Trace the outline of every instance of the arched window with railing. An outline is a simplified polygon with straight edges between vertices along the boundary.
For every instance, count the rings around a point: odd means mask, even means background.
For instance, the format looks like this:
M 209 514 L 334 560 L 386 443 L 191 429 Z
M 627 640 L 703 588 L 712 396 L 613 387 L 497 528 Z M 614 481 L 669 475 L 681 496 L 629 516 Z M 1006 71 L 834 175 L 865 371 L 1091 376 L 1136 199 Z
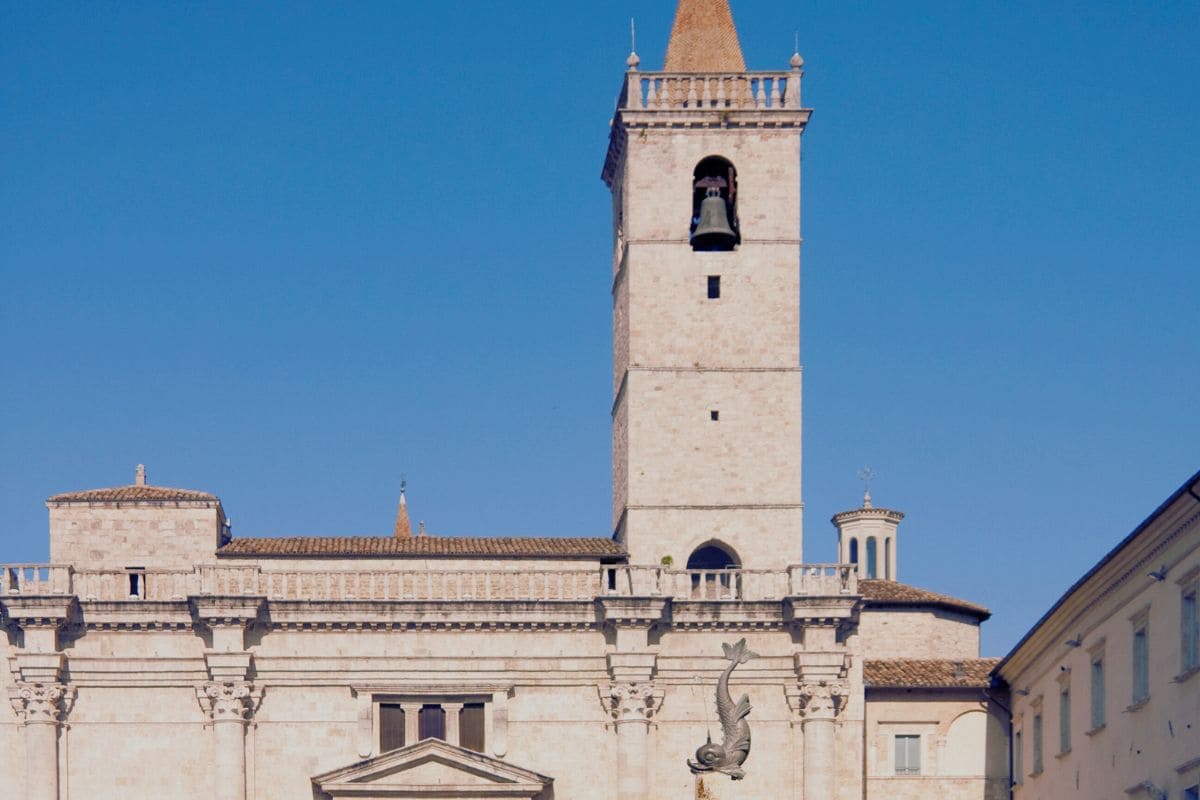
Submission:
M 741 565 L 740 560 L 732 549 L 720 542 L 710 541 L 696 548 L 688 558 L 687 569 L 691 575 L 692 597 L 698 599 L 736 599 L 740 592 L 735 572 Z

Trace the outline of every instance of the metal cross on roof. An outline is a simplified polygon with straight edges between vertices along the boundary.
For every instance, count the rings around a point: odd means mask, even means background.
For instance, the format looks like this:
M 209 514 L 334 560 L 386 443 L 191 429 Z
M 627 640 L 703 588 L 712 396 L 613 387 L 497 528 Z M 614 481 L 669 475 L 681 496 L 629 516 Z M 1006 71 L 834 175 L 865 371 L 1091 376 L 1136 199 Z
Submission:
M 879 476 L 878 474 L 869 464 L 857 472 L 857 477 L 865 483 L 865 489 L 868 494 L 870 493 L 872 481 Z

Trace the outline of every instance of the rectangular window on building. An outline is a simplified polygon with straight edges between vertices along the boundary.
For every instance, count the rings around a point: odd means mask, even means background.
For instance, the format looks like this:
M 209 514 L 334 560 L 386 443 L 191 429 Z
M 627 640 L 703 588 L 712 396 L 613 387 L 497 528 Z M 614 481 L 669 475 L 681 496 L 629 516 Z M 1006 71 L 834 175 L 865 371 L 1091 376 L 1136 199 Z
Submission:
M 478 752 L 485 752 L 485 719 L 483 703 L 466 703 L 460 713 L 460 747 Z
M 895 735 L 895 775 L 920 775 L 920 735 Z
M 1197 604 L 1197 589 L 1193 586 L 1186 590 L 1182 596 L 1181 619 L 1182 627 L 1181 631 L 1182 668 L 1185 673 L 1200 666 L 1200 629 L 1198 629 Z
M 707 293 L 708 299 L 719 299 L 721 295 L 721 279 L 719 275 L 711 275 L 707 277 Z
M 1064 687 L 1060 692 L 1059 714 L 1060 716 L 1060 732 L 1059 753 L 1068 753 L 1071 749 L 1071 730 L 1070 717 L 1071 713 L 1070 692 L 1069 687 Z
M 1104 660 L 1102 655 L 1093 657 L 1091 664 L 1091 727 L 1094 731 L 1106 725 L 1105 706 L 1105 679 Z
M 419 739 L 434 738 L 446 740 L 445 712 L 441 706 L 436 704 L 426 704 L 421 707 L 419 714 Z
M 1146 700 L 1149 696 L 1149 657 L 1148 634 L 1148 622 L 1143 620 L 1136 625 L 1133 632 L 1132 651 L 1132 703 L 1137 704 Z
M 1013 770 L 1012 783 L 1021 785 L 1023 772 L 1023 737 L 1022 732 L 1018 730 L 1014 733 L 1013 744 Z
M 1183 795 L 1183 800 L 1200 800 L 1200 785 L 1194 786 L 1185 789 Z
M 379 718 L 380 752 L 385 752 L 403 747 L 405 743 L 405 716 L 403 708 L 399 704 L 387 703 L 380 703 L 379 708 Z
M 1039 713 L 1034 716 L 1033 721 L 1032 741 L 1033 755 L 1032 774 L 1037 775 L 1043 771 L 1043 716 Z

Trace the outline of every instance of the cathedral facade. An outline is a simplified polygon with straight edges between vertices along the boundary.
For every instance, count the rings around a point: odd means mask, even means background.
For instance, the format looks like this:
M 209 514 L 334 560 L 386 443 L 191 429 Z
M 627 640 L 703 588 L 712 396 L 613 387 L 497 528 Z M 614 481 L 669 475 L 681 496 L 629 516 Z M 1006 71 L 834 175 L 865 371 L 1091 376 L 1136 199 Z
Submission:
M 727 0 L 680 0 L 663 71 L 644 71 L 631 53 L 601 174 L 613 197 L 613 531 L 600 538 L 464 538 L 412 534 L 403 501 L 393 536 L 234 538 L 215 494 L 153 485 L 140 467 L 132 484 L 49 497 L 51 563 L 0 568 L 1 690 L 13 709 L 0 717 L 0 769 L 7 796 L 39 800 L 214 797 L 223 800 L 427 798 L 524 798 L 528 800 L 689 800 L 703 798 L 1000 800 L 1009 791 L 1007 698 L 990 685 L 994 660 L 979 658 L 979 630 L 986 608 L 898 582 L 900 513 L 870 503 L 835 516 L 840 563 L 803 561 L 800 326 L 800 142 L 811 113 L 801 99 L 803 60 L 795 53 L 785 70 L 747 71 Z

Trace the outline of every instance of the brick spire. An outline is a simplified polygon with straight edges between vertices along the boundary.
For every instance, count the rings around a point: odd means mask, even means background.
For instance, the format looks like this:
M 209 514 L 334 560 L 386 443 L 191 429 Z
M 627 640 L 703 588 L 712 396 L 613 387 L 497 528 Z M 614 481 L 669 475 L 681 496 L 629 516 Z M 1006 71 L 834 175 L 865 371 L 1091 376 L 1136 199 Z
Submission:
M 679 0 L 664 67 L 665 72 L 694 72 L 717 73 L 745 72 L 745 64 L 728 0 Z
M 396 519 L 394 527 L 394 537 L 399 538 L 410 538 L 412 535 L 411 527 L 408 515 L 405 494 L 406 482 L 402 480 L 401 485 L 401 491 Z

